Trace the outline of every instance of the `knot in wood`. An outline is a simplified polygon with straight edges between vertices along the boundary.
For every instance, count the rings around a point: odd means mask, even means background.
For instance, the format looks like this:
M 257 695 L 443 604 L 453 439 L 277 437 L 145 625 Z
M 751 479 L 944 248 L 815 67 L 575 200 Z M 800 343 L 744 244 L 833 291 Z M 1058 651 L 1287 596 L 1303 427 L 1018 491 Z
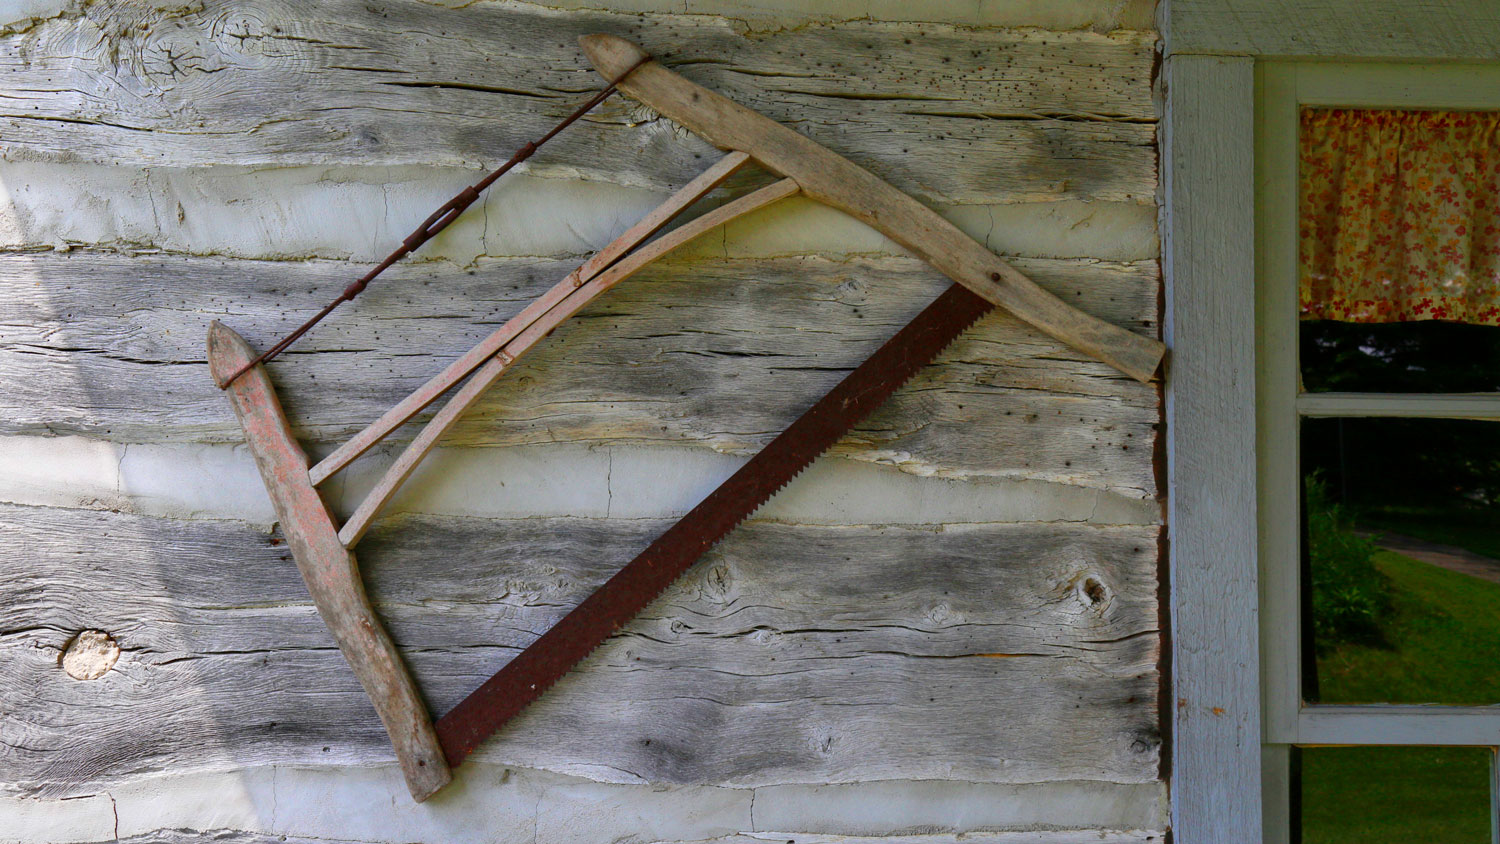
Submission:
M 78 680 L 95 680 L 105 675 L 116 663 L 120 654 L 119 645 L 107 632 L 96 630 L 85 630 L 76 635 L 64 648 L 60 661 L 61 667 L 71 677 Z
M 1076 592 L 1079 599 L 1087 608 L 1100 613 L 1104 612 L 1108 607 L 1111 597 L 1109 588 L 1096 576 L 1090 575 L 1083 578 L 1077 583 Z

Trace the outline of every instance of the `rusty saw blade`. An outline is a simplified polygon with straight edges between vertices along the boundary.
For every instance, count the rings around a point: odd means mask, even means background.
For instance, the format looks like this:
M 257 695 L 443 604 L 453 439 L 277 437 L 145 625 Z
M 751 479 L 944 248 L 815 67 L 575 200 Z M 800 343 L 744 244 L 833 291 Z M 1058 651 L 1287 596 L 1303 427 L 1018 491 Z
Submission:
M 626 624 L 731 531 L 881 403 L 994 305 L 955 283 L 733 475 L 640 554 L 436 723 L 436 733 L 450 765 L 456 766 L 484 740 L 542 694 L 589 653 Z

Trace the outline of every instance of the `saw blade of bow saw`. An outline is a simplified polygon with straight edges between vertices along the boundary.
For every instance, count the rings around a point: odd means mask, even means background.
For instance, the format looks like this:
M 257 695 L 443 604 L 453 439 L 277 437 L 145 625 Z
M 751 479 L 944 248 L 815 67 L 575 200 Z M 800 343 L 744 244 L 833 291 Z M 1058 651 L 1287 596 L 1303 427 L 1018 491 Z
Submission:
M 953 285 L 762 450 L 640 554 L 436 723 L 436 732 L 450 765 L 457 765 L 485 739 L 537 698 L 588 654 L 626 624 L 730 532 L 994 306 L 958 284 Z

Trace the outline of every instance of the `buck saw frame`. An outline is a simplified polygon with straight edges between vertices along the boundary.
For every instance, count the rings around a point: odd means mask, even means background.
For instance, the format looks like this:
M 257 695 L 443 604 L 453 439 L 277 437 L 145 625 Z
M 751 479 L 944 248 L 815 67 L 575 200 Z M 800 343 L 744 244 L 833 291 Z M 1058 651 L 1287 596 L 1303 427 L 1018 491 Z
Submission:
M 208 358 L 215 381 L 228 392 L 300 572 L 315 604 L 384 723 L 412 796 L 421 802 L 451 780 L 451 767 L 640 609 L 716 542 L 994 304 L 1059 340 L 1144 382 L 1155 376 L 1166 349 L 1161 343 L 1085 314 L 1054 297 L 926 206 L 817 142 L 669 71 L 625 39 L 603 34 L 582 37 L 580 44 L 595 68 L 622 92 L 729 152 L 528 307 L 314 466 L 295 439 L 264 366 L 238 334 L 216 321 L 209 331 Z M 367 599 L 352 550 L 377 513 L 453 423 L 518 357 L 594 298 L 668 252 L 719 225 L 799 193 L 853 216 L 900 244 L 958 283 L 660 539 L 435 726 L 399 654 Z M 467 377 L 466 382 L 418 433 L 342 527 L 337 525 L 315 488 Z M 752 161 L 780 179 L 646 242 L 680 212 Z

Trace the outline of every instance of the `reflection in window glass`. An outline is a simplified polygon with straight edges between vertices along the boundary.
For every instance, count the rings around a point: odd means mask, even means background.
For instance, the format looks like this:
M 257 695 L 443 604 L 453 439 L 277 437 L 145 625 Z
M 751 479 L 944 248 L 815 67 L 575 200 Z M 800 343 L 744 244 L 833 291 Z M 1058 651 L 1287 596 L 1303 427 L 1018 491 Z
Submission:
M 1500 705 L 1500 552 L 1500 421 L 1393 419 L 1307 419 L 1302 426 L 1303 504 L 1304 700 L 1321 703 L 1433 703 L 1457 705 Z
M 1301 771 L 1300 839 L 1305 844 L 1487 844 L 1491 841 L 1489 785 L 1493 752 L 1486 748 L 1391 747 L 1320 747 L 1300 749 Z
M 1421 393 L 1460 392 L 1500 392 L 1500 327 L 1436 321 L 1360 324 L 1323 320 L 1300 322 L 1300 362 L 1303 385 L 1307 391 Z

